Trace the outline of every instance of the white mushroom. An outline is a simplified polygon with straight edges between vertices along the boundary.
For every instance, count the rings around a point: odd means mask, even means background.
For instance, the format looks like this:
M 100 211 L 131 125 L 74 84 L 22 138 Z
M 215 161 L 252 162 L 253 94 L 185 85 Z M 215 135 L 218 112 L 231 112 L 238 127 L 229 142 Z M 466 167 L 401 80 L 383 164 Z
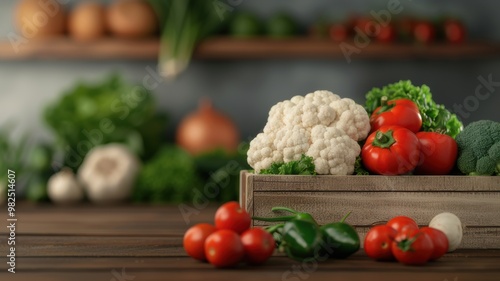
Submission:
M 74 203 L 80 201 L 84 198 L 84 193 L 82 188 L 77 181 L 75 176 L 71 169 L 67 168 L 63 168 L 61 171 L 51 176 L 48 182 L 47 192 L 49 197 L 54 203 L 65 204 Z
M 429 222 L 429 227 L 434 228 L 440 230 L 447 236 L 449 244 L 448 252 L 452 252 L 458 248 L 461 242 L 463 235 L 463 230 L 461 222 L 459 218 L 454 214 L 448 212 L 444 212 L 437 215 Z
M 126 199 L 130 196 L 137 175 L 140 167 L 140 163 L 136 156 L 125 146 L 121 144 L 109 144 L 107 145 L 99 146 L 92 149 L 87 155 L 83 163 L 78 172 L 78 179 L 85 189 L 89 199 L 94 202 L 114 202 Z

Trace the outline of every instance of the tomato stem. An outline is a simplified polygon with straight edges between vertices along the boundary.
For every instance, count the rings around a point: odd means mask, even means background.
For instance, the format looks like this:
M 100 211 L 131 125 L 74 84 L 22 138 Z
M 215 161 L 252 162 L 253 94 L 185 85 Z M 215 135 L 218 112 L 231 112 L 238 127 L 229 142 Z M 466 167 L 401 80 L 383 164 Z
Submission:
M 388 97 L 386 96 L 382 96 L 381 99 L 381 106 L 386 106 L 388 102 Z
M 377 131 L 375 138 L 373 141 L 372 145 L 377 147 L 384 148 L 389 148 L 396 142 L 393 136 L 393 131 L 391 130 L 389 130 L 385 132 Z
M 385 112 L 389 111 L 396 106 L 395 105 L 394 103 L 389 104 L 388 101 L 389 103 L 387 96 L 383 96 L 381 99 L 381 106 L 379 110 L 378 109 L 377 114 L 381 114 Z

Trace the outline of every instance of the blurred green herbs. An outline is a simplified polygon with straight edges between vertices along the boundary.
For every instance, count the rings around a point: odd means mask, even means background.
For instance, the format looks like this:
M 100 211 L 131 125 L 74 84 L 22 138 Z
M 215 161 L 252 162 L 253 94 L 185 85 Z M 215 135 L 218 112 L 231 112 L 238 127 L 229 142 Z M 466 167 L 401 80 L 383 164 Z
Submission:
M 140 174 L 133 193 L 133 200 L 137 202 L 151 202 L 155 203 L 176 202 L 192 202 L 193 200 L 216 201 L 223 202 L 238 199 L 239 181 L 239 174 L 240 170 L 250 168 L 246 162 L 246 151 L 244 150 L 239 153 L 230 155 L 222 150 L 217 150 L 197 156 L 192 156 L 178 146 L 171 144 L 163 147 L 152 160 L 145 164 Z
M 80 165 L 88 151 L 95 146 L 115 142 L 124 143 L 143 159 L 149 159 L 160 146 L 162 142 L 167 119 L 165 115 L 157 113 L 154 99 L 150 92 L 141 86 L 136 86 L 125 83 L 119 75 L 111 75 L 100 83 L 79 83 L 63 94 L 61 98 L 53 104 L 47 107 L 44 114 L 45 120 L 55 134 L 57 142 L 56 147 L 65 154 L 63 164 L 76 170 Z

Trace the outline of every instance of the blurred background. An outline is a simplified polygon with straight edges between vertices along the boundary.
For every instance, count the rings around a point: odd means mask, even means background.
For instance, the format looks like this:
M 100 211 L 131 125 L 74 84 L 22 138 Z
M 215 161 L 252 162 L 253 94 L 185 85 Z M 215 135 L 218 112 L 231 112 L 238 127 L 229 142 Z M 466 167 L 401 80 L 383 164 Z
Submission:
M 64 170 L 54 188 L 61 200 L 78 201 L 83 195 L 66 187 L 77 182 L 71 172 L 90 178 L 97 177 L 95 170 L 119 173 L 114 182 L 129 187 L 115 194 L 87 190 L 86 195 L 91 201 L 131 199 L 136 202 L 183 202 L 200 193 L 206 195 L 206 187 L 211 182 L 220 190 L 210 199 L 225 201 L 237 198 L 238 170 L 246 169 L 245 144 L 263 129 L 270 107 L 282 100 L 323 88 L 364 105 L 364 96 L 370 89 L 403 80 L 411 80 L 414 85 L 429 85 L 436 102 L 444 105 L 465 124 L 484 118 L 499 121 L 500 87 L 500 24 L 497 1 L 450 0 L 446 1 L 372 0 L 335 1 L 331 0 L 287 1 L 272 0 L 208 1 L 146 1 L 133 0 L 107 1 L 46 0 L 0 1 L 0 124 L 2 128 L 3 170 L 10 166 L 24 172 L 17 191 L 33 201 L 48 201 L 47 182 L 57 171 Z M 109 146 L 80 172 L 81 166 L 90 149 L 106 143 L 124 143 L 126 148 Z M 127 173 L 138 174 L 137 179 L 125 177 Z M 125 163 L 119 172 L 114 162 Z M 99 161 L 99 157 L 114 161 Z M 481 95 L 476 91 L 481 84 Z

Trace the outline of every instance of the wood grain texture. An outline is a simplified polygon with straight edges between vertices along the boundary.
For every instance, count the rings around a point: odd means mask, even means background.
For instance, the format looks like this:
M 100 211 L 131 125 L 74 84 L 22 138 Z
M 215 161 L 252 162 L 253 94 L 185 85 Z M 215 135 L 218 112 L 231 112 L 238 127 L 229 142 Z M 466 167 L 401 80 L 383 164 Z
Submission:
M 327 271 L 308 271 L 303 270 L 298 273 L 294 273 L 294 267 L 284 271 L 269 271 L 255 268 L 247 269 L 216 270 L 212 269 L 193 271 L 189 270 L 165 271 L 155 270 L 113 269 L 112 271 L 98 272 L 80 271 L 62 272 L 33 272 L 12 274 L 0 273 L 0 278 L 3 280 L 15 281 L 26 280 L 49 281 L 65 281 L 69 280 L 76 281 L 103 280 L 136 280 L 145 281 L 178 280 L 230 281 L 281 280 L 326 280 L 330 281 L 361 280 L 408 281 L 434 280 L 443 281 L 498 281 L 500 277 L 499 272 L 463 272 L 459 271 L 441 272 L 426 272 L 426 267 L 420 267 L 418 272 L 412 271 L 402 270 L 395 272 L 384 272 L 379 270 L 371 271 L 364 271 L 360 270 L 346 271 L 337 270 Z M 121 275 L 122 270 L 126 271 Z
M 500 227 L 500 192 L 463 193 L 459 192 L 438 192 L 434 193 L 418 192 L 253 192 L 253 216 L 274 216 L 270 209 L 274 206 L 284 206 L 313 214 L 320 224 L 338 220 L 347 212 L 353 211 L 348 220 L 354 225 L 370 225 L 377 221 L 388 220 L 397 215 L 404 215 L 412 217 L 421 225 L 428 224 L 433 217 L 442 212 L 451 212 L 457 215 L 465 226 L 491 226 Z
M 212 266 L 207 263 L 197 261 L 184 255 L 177 257 L 167 257 L 170 262 L 166 262 L 166 257 L 82 257 L 78 256 L 68 257 L 20 257 L 19 261 L 22 265 L 23 272 L 32 271 L 82 270 L 88 268 L 98 271 L 102 271 L 121 267 L 145 270 L 209 270 Z M 500 261 L 500 250 L 467 250 L 461 249 L 456 252 L 447 254 L 441 259 L 433 263 L 428 265 L 428 271 L 433 272 L 447 272 L 454 268 L 465 268 L 469 271 L 492 271 Z M 347 271 L 362 268 L 367 271 L 380 269 L 380 263 L 374 262 L 366 257 L 363 251 L 359 251 L 348 259 L 344 260 L 332 260 L 322 261 L 318 271 L 339 270 Z M 301 264 L 284 256 L 274 256 L 262 267 L 246 265 L 239 265 L 240 269 L 250 268 L 270 270 L 285 270 L 296 264 Z M 384 269 L 388 271 L 396 270 L 420 271 L 419 267 L 407 267 L 395 262 L 393 263 L 384 263 Z
M 320 224 L 337 221 L 347 213 L 352 212 L 347 222 L 355 226 L 365 227 L 387 220 L 398 215 L 405 215 L 414 218 L 419 225 L 427 225 L 434 216 L 442 212 L 450 212 L 457 215 L 465 228 L 462 248 L 500 248 L 500 177 L 440 176 L 294 176 L 257 175 L 242 171 L 242 177 L 246 178 L 243 192 L 246 192 L 246 199 L 243 205 L 252 216 L 269 217 L 280 215 L 271 213 L 271 208 L 275 206 L 284 206 L 312 214 Z
M 58 235 L 80 235 L 135 236 L 153 236 L 157 235 L 176 236 L 183 234 L 188 227 L 197 223 L 213 221 L 213 214 L 202 209 L 197 209 L 191 204 L 185 204 L 192 208 L 185 221 L 178 205 L 155 206 L 133 205 L 121 205 L 107 206 L 86 204 L 71 206 L 56 206 L 48 204 L 23 204 L 18 206 L 16 214 L 19 220 L 17 230 L 19 234 Z M 7 212 L 0 212 L 0 220 L 6 221 Z M 207 208 L 212 211 L 216 206 L 212 203 Z M 0 228 L 0 233 L 7 233 L 7 228 Z
M 8 41 L 0 41 L 0 60 L 54 59 L 80 59 L 103 60 L 123 59 L 154 60 L 158 58 L 159 50 L 159 39 L 155 38 L 140 40 L 126 40 L 114 38 L 106 38 L 92 42 L 76 42 L 66 37 L 43 40 L 32 40 L 16 48 Z M 345 56 L 338 43 L 327 40 L 320 40 L 306 37 L 277 40 L 266 38 L 244 39 L 238 39 L 226 37 L 214 37 L 204 41 L 195 49 L 194 57 L 201 59 L 283 59 L 298 58 L 321 59 L 336 59 L 345 60 Z M 380 59 L 389 60 L 412 59 L 442 59 L 456 60 L 498 57 L 500 53 L 500 46 L 494 43 L 482 42 L 469 42 L 465 44 L 452 45 L 446 44 L 435 44 L 423 46 L 412 44 L 382 44 L 372 43 L 367 46 L 358 54 L 354 54 L 353 58 L 362 59 Z
M 39 281 L 68 280 L 112 280 L 116 281 L 129 280 L 215 280 L 219 281 L 234 280 L 349 280 L 437 280 L 441 281 L 486 280 L 500 280 L 500 250 L 473 250 L 461 249 L 423 267 L 408 267 L 395 262 L 391 263 L 382 263 L 371 261 L 361 250 L 347 260 L 327 260 L 318 264 L 296 262 L 278 253 L 262 266 L 251 266 L 243 264 L 234 269 L 216 270 L 209 264 L 197 261 L 187 257 L 182 247 L 182 236 L 187 227 L 197 222 L 212 222 L 217 205 L 210 205 L 192 217 L 191 222 L 186 224 L 177 206 L 97 206 L 86 204 L 70 207 L 59 207 L 48 205 L 34 205 L 18 204 L 19 229 L 30 230 L 29 234 L 19 231 L 16 240 L 16 274 L 7 273 L 5 254 L 0 257 L 0 280 L 35 280 Z M 0 253 L 7 253 L 6 236 L 0 235 Z M 480 240 L 485 239 L 480 231 L 474 234 Z M 99 230 L 85 230 L 85 227 L 99 227 Z M 359 228 L 362 237 L 368 227 Z M 299 269 L 302 275 L 297 275 L 293 269 Z M 173 230 L 163 230 L 172 226 Z
M 24 236 L 20 235 L 16 237 L 17 250 L 16 254 L 21 257 L 70 256 L 96 257 L 139 256 L 161 256 L 165 257 L 170 256 L 176 257 L 185 255 L 182 245 L 182 236 L 172 237 L 126 237 L 118 236 L 114 237 L 102 236 L 44 236 L 40 235 L 32 236 Z M 7 253 L 8 247 L 6 242 L 0 245 L 0 253 Z
M 253 187 L 255 191 L 267 191 L 271 192 L 288 191 L 327 191 L 331 192 L 342 191 L 356 192 L 360 191 L 381 192 L 385 191 L 396 192 L 439 192 L 443 191 L 460 192 L 500 192 L 500 177 L 488 176 L 384 176 L 371 175 L 367 176 L 294 176 L 258 175 L 246 173 L 247 178 L 252 178 L 253 182 Z

